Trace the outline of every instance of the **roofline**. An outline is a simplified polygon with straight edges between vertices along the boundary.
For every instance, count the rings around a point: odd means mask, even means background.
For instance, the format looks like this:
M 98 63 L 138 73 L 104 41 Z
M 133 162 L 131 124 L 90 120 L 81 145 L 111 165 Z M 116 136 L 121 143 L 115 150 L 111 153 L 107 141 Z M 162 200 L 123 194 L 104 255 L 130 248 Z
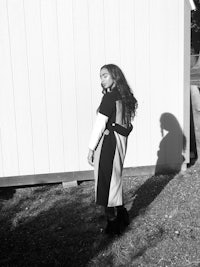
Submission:
M 192 10 L 196 10 L 196 7 L 193 0 L 189 0 L 191 7 Z

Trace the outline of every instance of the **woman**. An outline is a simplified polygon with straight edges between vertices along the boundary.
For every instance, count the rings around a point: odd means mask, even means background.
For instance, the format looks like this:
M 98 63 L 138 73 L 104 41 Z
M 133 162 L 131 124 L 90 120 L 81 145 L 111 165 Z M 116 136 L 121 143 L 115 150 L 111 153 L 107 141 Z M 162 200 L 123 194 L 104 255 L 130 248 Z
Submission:
M 137 101 L 133 95 L 121 70 L 119 67 L 113 64 L 103 65 L 100 71 L 100 77 L 103 90 L 103 97 L 100 105 L 97 111 L 97 116 L 90 140 L 89 144 L 88 161 L 90 165 L 94 166 L 95 182 L 95 199 L 97 204 L 105 207 L 105 212 L 107 219 L 107 225 L 105 231 L 108 234 L 120 234 L 129 223 L 129 219 L 127 211 L 123 205 L 122 186 L 122 172 L 127 146 L 127 138 L 132 129 L 131 121 L 134 117 L 137 106 Z

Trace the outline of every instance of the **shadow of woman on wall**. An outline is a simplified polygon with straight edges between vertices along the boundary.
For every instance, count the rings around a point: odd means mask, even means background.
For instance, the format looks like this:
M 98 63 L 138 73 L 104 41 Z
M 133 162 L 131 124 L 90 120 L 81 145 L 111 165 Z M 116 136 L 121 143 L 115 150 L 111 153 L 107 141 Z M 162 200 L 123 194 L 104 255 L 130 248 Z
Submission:
M 175 116 L 170 113 L 163 113 L 161 116 L 160 121 L 160 125 L 162 137 L 163 137 L 160 143 L 159 149 L 157 154 L 158 158 L 156 163 L 155 174 L 156 175 L 166 173 L 178 173 L 181 169 L 183 163 L 185 159 L 183 155 L 183 152 L 185 152 L 186 144 L 186 138 L 184 134 L 183 133 L 178 121 L 175 117 Z M 164 135 L 164 131 L 168 131 L 166 135 Z
M 180 172 L 183 163 L 185 159 L 183 153 L 186 147 L 186 138 L 180 126 L 178 121 L 174 115 L 170 113 L 163 113 L 160 118 L 160 126 L 162 138 L 159 147 L 157 154 L 157 158 L 154 175 L 145 181 L 133 194 L 133 203 L 131 207 L 130 214 L 131 220 L 140 214 L 145 213 L 149 205 L 159 194 L 169 182 L 169 181 L 173 179 L 176 174 Z

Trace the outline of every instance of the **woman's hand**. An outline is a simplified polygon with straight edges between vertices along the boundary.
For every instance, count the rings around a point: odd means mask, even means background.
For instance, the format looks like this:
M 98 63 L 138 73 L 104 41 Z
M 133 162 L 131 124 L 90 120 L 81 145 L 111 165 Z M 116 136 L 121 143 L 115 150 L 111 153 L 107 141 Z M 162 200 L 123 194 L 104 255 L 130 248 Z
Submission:
M 90 149 L 89 150 L 88 155 L 87 160 L 88 158 L 88 163 L 92 166 L 94 166 L 94 151 Z

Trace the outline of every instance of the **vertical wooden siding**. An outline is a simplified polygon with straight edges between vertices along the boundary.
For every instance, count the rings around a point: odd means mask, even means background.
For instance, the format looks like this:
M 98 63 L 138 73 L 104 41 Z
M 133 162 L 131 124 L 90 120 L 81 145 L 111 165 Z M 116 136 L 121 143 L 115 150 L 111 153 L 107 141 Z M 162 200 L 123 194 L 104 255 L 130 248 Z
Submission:
M 157 157 L 157 152 L 161 138 L 159 118 L 165 112 L 170 112 L 176 117 L 183 128 L 184 120 L 184 68 L 184 9 L 182 0 L 66 0 L 0 0 L 0 7 L 0 145 L 0 177 L 21 175 L 85 170 L 90 169 L 86 159 L 88 141 L 95 118 L 95 113 L 101 98 L 101 90 L 99 78 L 99 68 L 106 63 L 114 63 L 119 65 L 124 72 L 139 102 L 139 107 L 134 124 L 134 130 L 130 137 L 125 167 L 155 165 Z M 189 25 L 185 25 L 186 35 L 189 30 Z

